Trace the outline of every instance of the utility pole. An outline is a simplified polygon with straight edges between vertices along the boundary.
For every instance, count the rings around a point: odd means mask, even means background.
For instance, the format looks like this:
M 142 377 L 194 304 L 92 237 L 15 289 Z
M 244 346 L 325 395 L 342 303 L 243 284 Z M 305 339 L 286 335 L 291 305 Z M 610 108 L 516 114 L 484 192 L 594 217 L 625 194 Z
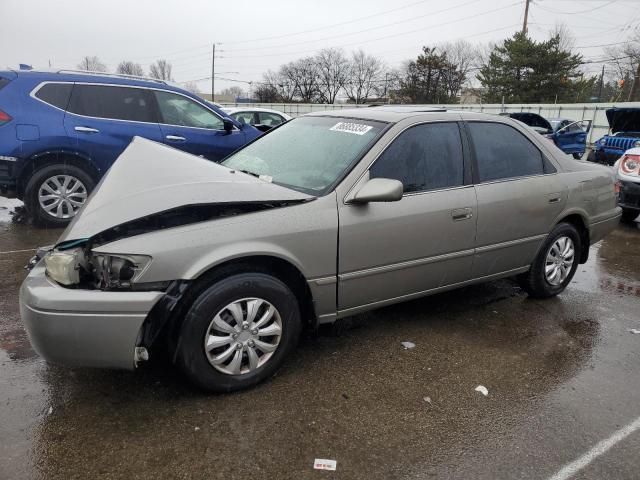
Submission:
M 629 94 L 628 101 L 636 101 L 640 99 L 640 62 L 634 76 L 633 82 Z
M 215 100 L 215 48 L 216 46 L 214 41 L 212 48 L 212 63 L 211 84 L 211 101 L 214 102 Z
M 523 23 L 522 34 L 525 35 L 527 34 L 528 14 L 529 12 L 530 0 L 525 0 L 525 10 Z
M 602 66 L 602 71 L 601 76 L 599 90 L 598 98 L 598 102 L 601 102 L 604 80 L 605 65 Z

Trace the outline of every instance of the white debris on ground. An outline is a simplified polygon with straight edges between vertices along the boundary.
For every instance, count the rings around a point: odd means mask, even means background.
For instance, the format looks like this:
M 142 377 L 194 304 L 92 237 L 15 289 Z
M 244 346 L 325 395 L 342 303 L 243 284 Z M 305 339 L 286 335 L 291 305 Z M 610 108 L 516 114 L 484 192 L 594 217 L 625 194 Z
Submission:
M 630 329 L 629 332 L 633 334 L 640 334 L 640 329 Z
M 422 398 L 424 399 L 423 400 L 428 403 L 431 404 L 432 402 L 431 398 L 427 396 Z
M 475 389 L 475 391 L 481 393 L 485 396 L 489 395 L 488 394 L 488 390 L 485 386 L 481 385 L 478 385 Z
M 11 199 L 4 197 L 0 197 L 0 223 L 7 223 L 12 221 L 12 213 L 16 207 L 19 207 L 23 205 L 23 202 L 17 199 Z
M 415 345 L 413 342 L 407 341 L 403 341 L 405 342 L 401 342 L 401 344 L 404 348 L 406 350 L 411 349 L 415 347 Z
M 337 462 L 336 460 L 326 459 L 315 459 L 314 464 L 314 469 L 323 470 L 328 470 L 335 471 L 337 466 Z
M 48 415 L 51 415 L 53 412 L 53 408 L 51 405 L 48 410 Z

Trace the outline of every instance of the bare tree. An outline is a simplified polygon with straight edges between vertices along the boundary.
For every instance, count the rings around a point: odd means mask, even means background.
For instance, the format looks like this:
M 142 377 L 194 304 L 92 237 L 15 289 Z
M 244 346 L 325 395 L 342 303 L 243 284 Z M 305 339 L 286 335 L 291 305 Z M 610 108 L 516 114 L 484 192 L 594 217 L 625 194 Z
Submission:
M 85 56 L 77 66 L 78 69 L 82 70 L 100 72 L 106 72 L 107 68 L 105 64 L 101 62 L 97 56 Z
M 144 74 L 143 68 L 140 64 L 129 61 L 123 61 L 118 64 L 116 71 L 117 73 L 121 74 L 139 76 L 143 76 Z
M 451 66 L 455 66 L 455 71 L 450 72 L 450 75 L 447 75 L 446 80 L 448 90 L 451 97 L 455 97 L 459 94 L 462 87 L 469 83 L 472 77 L 471 72 L 478 69 L 481 65 L 477 63 L 481 54 L 480 49 L 464 39 L 453 42 L 443 43 L 438 46 L 439 51 L 445 53 L 448 60 Z
M 183 88 L 188 91 L 199 96 L 200 92 L 196 82 L 192 81 L 189 81 L 184 83 Z
M 316 55 L 315 60 L 318 78 L 319 99 L 323 103 L 333 104 L 338 94 L 343 87 L 348 75 L 349 67 L 349 63 L 342 50 L 335 48 L 328 48 L 322 50 Z
M 277 88 L 273 85 L 264 83 L 261 84 L 255 89 L 254 94 L 257 100 L 262 103 L 273 103 L 278 102 L 280 98 Z
M 286 71 L 287 66 L 282 66 L 278 72 L 268 71 L 263 76 L 263 84 L 268 86 L 277 93 L 278 101 L 289 102 L 293 101 L 296 91 L 295 83 L 289 81 Z
M 383 62 L 371 55 L 366 54 L 362 49 L 353 53 L 349 66 L 348 78 L 345 82 L 345 90 L 348 98 L 357 104 L 365 102 L 372 94 L 376 92 L 376 88 L 384 79 L 384 67 Z
M 303 102 L 310 103 L 317 99 L 319 95 L 319 80 L 317 66 L 314 58 L 310 57 L 306 57 L 289 63 L 281 68 L 281 74 L 284 81 L 294 86 L 295 95 Z
M 609 59 L 607 63 L 609 69 L 613 69 L 612 80 L 617 81 L 623 81 L 623 87 L 620 95 L 623 100 L 635 101 L 640 100 L 640 32 L 637 32 L 626 41 L 617 46 L 606 48 L 605 53 Z
M 233 98 L 234 100 L 239 97 L 245 96 L 245 92 L 241 88 L 237 86 L 232 86 L 234 87 L 229 87 L 222 90 L 220 93 L 221 96 L 227 96 Z
M 154 78 L 162 80 L 172 80 L 171 76 L 172 70 L 172 64 L 163 59 L 160 59 L 153 63 L 150 67 L 149 75 Z

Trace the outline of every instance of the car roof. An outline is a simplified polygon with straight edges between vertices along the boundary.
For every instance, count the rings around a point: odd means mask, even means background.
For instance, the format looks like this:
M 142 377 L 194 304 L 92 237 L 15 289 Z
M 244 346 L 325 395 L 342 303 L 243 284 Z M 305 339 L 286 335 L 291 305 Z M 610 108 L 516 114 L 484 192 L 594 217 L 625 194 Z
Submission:
M 246 111 L 252 111 L 272 113 L 282 114 L 285 113 L 278 110 L 259 107 L 224 107 L 225 110 L 231 113 L 241 112 Z
M 78 70 L 7 70 L 21 78 L 29 78 L 39 81 L 64 81 L 85 82 L 89 83 L 94 82 L 123 85 L 150 87 L 161 87 L 164 89 L 175 90 L 183 92 L 186 91 L 173 82 L 156 79 L 150 77 L 134 76 L 101 72 L 93 72 Z
M 408 118 L 421 117 L 432 120 L 459 120 L 463 119 L 500 121 L 504 123 L 511 119 L 489 114 L 456 110 L 447 110 L 441 107 L 425 105 L 390 105 L 388 106 L 364 107 L 314 112 L 304 115 L 308 116 L 343 117 L 392 123 L 396 123 Z

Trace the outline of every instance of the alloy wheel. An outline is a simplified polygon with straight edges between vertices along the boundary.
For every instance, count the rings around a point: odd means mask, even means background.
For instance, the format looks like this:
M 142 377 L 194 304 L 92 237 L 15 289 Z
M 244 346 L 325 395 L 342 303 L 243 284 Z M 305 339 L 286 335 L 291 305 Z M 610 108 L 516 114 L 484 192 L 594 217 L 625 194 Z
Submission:
M 71 175 L 55 175 L 45 180 L 41 185 L 38 191 L 38 199 L 40 207 L 49 215 L 54 218 L 63 219 L 72 218 L 87 200 L 88 194 L 86 187 L 79 179 Z

